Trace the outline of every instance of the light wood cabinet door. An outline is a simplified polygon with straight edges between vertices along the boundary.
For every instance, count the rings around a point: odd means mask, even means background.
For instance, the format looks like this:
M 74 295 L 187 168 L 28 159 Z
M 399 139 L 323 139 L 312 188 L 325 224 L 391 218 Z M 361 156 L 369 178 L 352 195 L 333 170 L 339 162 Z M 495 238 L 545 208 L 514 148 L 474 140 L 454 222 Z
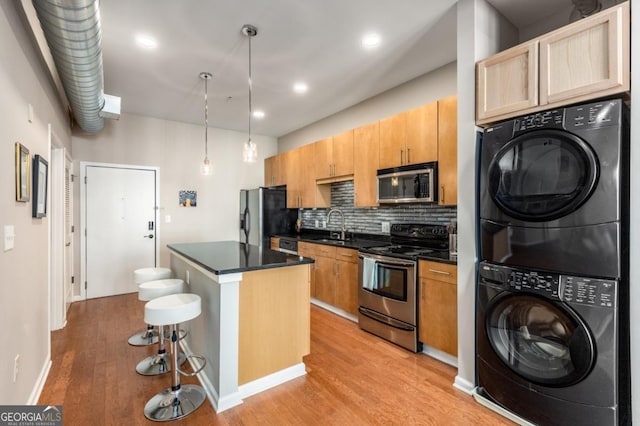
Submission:
M 399 166 L 405 163 L 405 152 L 407 128 L 406 125 L 406 113 L 402 113 L 383 119 L 379 121 L 379 168 L 381 169 Z
M 354 129 L 354 168 L 353 172 L 354 176 L 354 202 L 356 207 L 360 207 L 377 206 L 377 177 L 376 173 L 379 167 L 379 121 Z
M 298 255 L 303 257 L 315 259 L 316 258 L 315 249 L 315 244 L 300 241 L 298 244 Z M 310 291 L 311 297 L 316 297 L 315 284 L 315 278 L 316 264 L 310 264 Z
M 457 116 L 457 96 L 451 96 L 438 101 L 438 180 L 439 192 L 438 205 L 457 205 Z
M 422 343 L 457 357 L 457 285 L 446 282 L 420 278 L 420 304 L 419 308 L 420 316 L 419 339 Z
M 336 252 L 336 283 L 335 306 L 357 316 L 358 308 L 358 254 L 357 250 L 342 248 L 338 248 Z
M 435 161 L 438 159 L 438 101 L 410 110 L 406 112 L 406 153 L 405 164 L 416 164 Z
M 534 40 L 511 48 L 478 62 L 476 68 L 476 121 L 480 124 L 490 121 L 494 121 L 538 105 L 538 40 Z
M 302 171 L 302 150 L 301 147 L 285 152 L 283 158 L 286 170 L 287 180 L 287 208 L 301 208 L 301 203 L 302 181 L 301 177 Z
M 315 297 L 319 300 L 327 303 L 331 305 L 335 305 L 335 274 L 336 276 L 335 267 L 335 257 L 326 257 L 319 255 L 315 258 L 316 265 L 315 274 Z
M 270 248 L 273 250 L 279 250 L 279 244 L 280 238 L 276 237 L 270 237 Z
M 333 142 L 331 137 L 313 143 L 313 155 L 314 163 L 310 164 L 315 168 L 315 179 L 321 179 L 331 177 L 333 169 Z
M 264 161 L 264 185 L 267 187 L 285 185 L 287 184 L 286 177 L 286 166 L 284 158 L 284 154 L 279 154 L 274 156 L 266 158 Z
M 313 167 L 314 161 L 314 144 L 309 144 L 296 149 L 296 151 L 300 150 L 297 167 L 298 173 L 297 177 L 298 177 L 300 188 L 299 193 L 300 199 L 300 203 L 299 207 L 306 208 L 319 207 L 316 203 L 316 185 L 314 173 L 310 172 L 309 169 Z
M 457 269 L 456 265 L 420 260 L 419 265 L 419 280 L 420 284 L 419 293 L 419 339 L 422 343 L 457 357 Z
M 333 136 L 332 141 L 333 174 L 334 177 L 350 175 L 354 174 L 354 132 L 353 129 Z
M 540 38 L 540 105 L 553 104 L 569 100 L 573 103 L 580 101 L 622 92 L 629 90 L 629 3 L 627 2 L 552 32 Z

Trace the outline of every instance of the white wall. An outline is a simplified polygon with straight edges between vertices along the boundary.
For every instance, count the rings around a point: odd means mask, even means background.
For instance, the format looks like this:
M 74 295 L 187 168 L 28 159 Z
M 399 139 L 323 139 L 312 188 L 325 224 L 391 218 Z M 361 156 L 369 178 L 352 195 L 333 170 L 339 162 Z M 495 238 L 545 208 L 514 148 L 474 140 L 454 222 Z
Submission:
M 456 63 L 454 62 L 426 74 L 321 120 L 278 138 L 278 152 L 283 152 L 342 132 L 351 129 L 362 126 L 410 109 L 420 106 L 457 93 L 456 84 Z
M 16 9 L 18 2 L 2 1 L 0 5 L 0 133 L 0 226 L 13 225 L 15 229 L 15 248 L 10 251 L 0 251 L 0 270 L 3 278 L 0 284 L 0 319 L 5 328 L 3 348 L 0 352 L 0 404 L 18 404 L 35 403 L 43 375 L 49 366 L 50 350 L 48 281 L 49 261 L 49 218 L 35 219 L 31 217 L 32 203 L 15 202 L 15 166 L 14 143 L 19 141 L 29 149 L 31 154 L 38 154 L 49 160 L 48 126 L 50 122 L 60 141 L 70 149 L 70 132 L 66 124 L 66 118 L 39 57 Z M 19 373 L 15 384 L 13 378 L 14 357 L 19 354 Z M 32 124 L 27 121 L 28 104 L 33 105 L 34 117 Z
M 239 190 L 261 186 L 264 178 L 264 158 L 276 154 L 276 139 L 252 134 L 252 138 L 258 145 L 259 159 L 254 165 L 241 162 L 242 147 L 247 137 L 246 133 L 210 128 L 208 134 L 208 156 L 213 165 L 213 174 L 209 176 L 200 176 L 199 167 L 204 157 L 204 128 L 201 126 L 127 114 L 123 114 L 118 122 L 107 120 L 104 129 L 97 134 L 74 134 L 72 138 L 75 167 L 78 171 L 80 161 L 151 166 L 160 168 L 159 238 L 161 266 L 169 267 L 169 257 L 166 245 L 170 243 L 225 240 L 238 240 Z M 197 190 L 197 208 L 178 207 L 178 190 Z M 79 185 L 76 184 L 75 217 L 80 218 Z M 171 223 L 165 223 L 166 214 L 171 216 Z M 80 238 L 81 232 L 77 232 L 76 238 Z M 81 247 L 78 240 L 75 247 Z M 78 258 L 75 265 L 80 265 Z

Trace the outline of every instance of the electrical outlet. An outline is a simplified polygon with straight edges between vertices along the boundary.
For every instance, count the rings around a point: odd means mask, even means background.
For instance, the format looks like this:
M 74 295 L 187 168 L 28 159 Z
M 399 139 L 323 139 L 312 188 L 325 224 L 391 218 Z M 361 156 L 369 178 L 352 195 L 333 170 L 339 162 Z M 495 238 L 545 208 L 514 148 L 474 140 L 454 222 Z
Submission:
M 189 270 L 186 270 L 185 275 L 185 282 L 188 286 L 190 283 L 190 274 Z
M 318 228 L 319 226 L 319 220 L 316 219 L 315 222 L 315 228 Z
M 390 231 L 390 222 L 381 222 L 381 231 L 387 233 L 391 232 Z
M 322 222 L 322 228 L 326 228 L 326 222 L 324 219 Z
M 19 370 L 19 360 L 20 356 L 21 355 L 17 354 L 14 359 L 13 379 L 13 382 L 16 383 L 17 381 L 18 374 Z
M 13 249 L 14 248 L 15 238 L 15 230 L 13 225 L 5 225 L 4 228 L 4 251 L 8 251 Z

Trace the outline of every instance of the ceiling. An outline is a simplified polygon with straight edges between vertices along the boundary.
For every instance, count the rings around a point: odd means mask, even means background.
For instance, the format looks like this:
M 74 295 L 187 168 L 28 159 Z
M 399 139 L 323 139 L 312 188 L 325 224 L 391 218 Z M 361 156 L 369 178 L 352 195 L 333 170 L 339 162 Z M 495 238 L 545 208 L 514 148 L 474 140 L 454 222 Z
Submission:
M 121 97 L 122 112 L 190 123 L 204 123 L 204 81 L 198 77 L 201 71 L 211 72 L 214 78 L 209 81 L 209 126 L 243 131 L 248 131 L 248 39 L 240 30 L 245 23 L 258 27 L 258 35 L 252 39 L 253 109 L 265 111 L 265 118 L 252 120 L 252 132 L 277 137 L 307 125 L 453 61 L 456 57 L 456 0 L 402 0 L 393 2 L 364 0 L 188 0 L 138 0 L 134 1 L 100 1 L 102 28 L 105 93 Z M 367 50 L 361 46 L 361 36 L 370 31 L 377 31 L 383 39 L 378 48 Z M 151 50 L 140 49 L 133 39 L 139 32 L 157 38 L 158 48 Z M 292 87 L 295 81 L 304 81 L 310 87 L 305 95 L 294 94 Z
M 214 75 L 209 82 L 209 126 L 246 132 L 248 129 L 248 39 L 240 30 L 245 23 L 258 27 L 258 35 L 252 39 L 253 110 L 265 111 L 265 118 L 252 120 L 252 133 L 279 137 L 344 109 L 451 62 L 456 60 L 456 0 L 398 0 L 393 2 L 364 0 L 188 0 L 138 0 L 134 1 L 100 1 L 101 10 L 105 93 L 121 97 L 122 112 L 198 124 L 204 124 L 204 81 L 198 77 L 200 72 L 207 71 Z M 569 4 L 571 0 L 487 0 L 517 27 L 528 25 Z M 383 41 L 376 49 L 364 49 L 361 44 L 362 35 L 372 31 L 379 33 Z M 159 47 L 153 49 L 141 49 L 134 40 L 137 34 L 145 34 L 156 38 Z M 307 82 L 309 89 L 305 95 L 294 94 L 291 86 L 298 81 Z

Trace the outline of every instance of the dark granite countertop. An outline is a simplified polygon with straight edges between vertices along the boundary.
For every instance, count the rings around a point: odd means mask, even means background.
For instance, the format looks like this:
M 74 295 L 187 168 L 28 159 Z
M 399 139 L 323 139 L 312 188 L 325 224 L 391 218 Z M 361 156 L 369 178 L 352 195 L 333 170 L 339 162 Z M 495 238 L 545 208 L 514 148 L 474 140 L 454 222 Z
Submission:
M 287 254 L 267 248 L 260 250 L 258 246 L 232 241 L 216 242 L 183 243 L 166 245 L 170 250 L 185 257 L 207 270 L 217 275 L 291 266 L 314 263 L 313 259 Z
M 389 236 L 368 234 L 355 234 L 350 238 L 344 241 L 339 240 L 331 237 L 331 233 L 327 231 L 318 231 L 312 230 L 310 231 L 304 230 L 299 234 L 278 234 L 272 236 L 284 239 L 344 247 L 354 249 L 382 246 L 391 244 Z M 452 255 L 448 252 L 433 252 L 435 253 L 419 256 L 419 259 L 428 260 L 452 264 L 457 264 L 457 255 Z

